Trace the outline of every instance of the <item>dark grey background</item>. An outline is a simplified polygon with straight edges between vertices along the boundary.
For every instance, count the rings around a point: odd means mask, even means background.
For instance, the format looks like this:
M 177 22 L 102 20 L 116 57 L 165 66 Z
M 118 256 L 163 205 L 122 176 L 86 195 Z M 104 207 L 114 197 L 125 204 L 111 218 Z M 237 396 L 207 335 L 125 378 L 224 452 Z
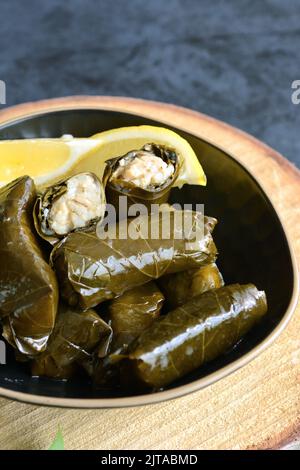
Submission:
M 300 167 L 300 107 L 291 103 L 291 82 L 300 78 L 300 0 L 97 0 L 0 0 L 0 78 L 7 83 L 7 105 L 44 98 L 74 94 L 103 94 L 133 96 L 169 102 L 199 110 L 248 131 L 277 149 Z

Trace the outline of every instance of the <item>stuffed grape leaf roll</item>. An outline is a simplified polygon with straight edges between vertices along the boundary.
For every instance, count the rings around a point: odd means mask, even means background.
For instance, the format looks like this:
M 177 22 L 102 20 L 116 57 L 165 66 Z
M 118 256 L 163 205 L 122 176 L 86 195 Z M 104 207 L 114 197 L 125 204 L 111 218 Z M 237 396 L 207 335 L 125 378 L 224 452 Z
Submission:
M 120 348 L 124 349 L 147 328 L 151 325 L 154 320 L 158 317 L 164 301 L 164 297 L 154 282 L 150 282 L 142 286 L 137 287 L 125 293 L 119 297 L 111 301 L 108 308 L 109 316 L 109 322 L 113 331 L 112 351 Z
M 102 302 L 120 296 L 126 291 L 156 279 L 167 273 L 177 272 L 198 267 L 216 261 L 217 251 L 211 233 L 216 222 L 214 218 L 206 217 L 201 213 L 190 211 L 163 211 L 155 214 L 145 215 L 130 220 L 123 220 L 109 229 L 109 237 L 105 239 L 99 238 L 96 233 L 75 232 L 70 234 L 54 248 L 51 257 L 52 263 L 58 276 L 63 297 L 72 305 L 85 309 L 93 307 Z M 169 225 L 165 226 L 167 220 Z
M 89 230 L 97 223 L 103 219 L 106 205 L 104 189 L 101 181 L 92 173 L 81 173 L 65 179 L 48 188 L 41 194 L 39 194 L 34 207 L 34 222 L 36 230 L 39 236 L 53 245 L 63 238 L 69 233 L 76 230 Z
M 258 290 L 253 284 L 243 285 L 234 284 L 205 292 L 157 320 L 146 330 L 139 337 L 129 348 L 128 360 L 124 364 L 126 372 L 122 375 L 129 380 L 134 377 L 140 383 L 148 387 L 157 389 L 165 386 L 221 355 L 235 345 L 265 314 L 267 310 L 267 305 L 265 293 Z
M 108 318 L 107 320 L 113 331 L 113 337 L 108 356 L 102 359 L 96 359 L 92 364 L 90 375 L 93 375 L 94 381 L 97 387 L 105 389 L 119 387 L 119 370 L 120 364 L 129 346 L 144 330 L 148 328 L 159 315 L 164 301 L 164 297 L 154 282 L 150 282 L 144 285 L 134 288 L 115 299 L 111 301 L 108 307 Z
M 54 273 L 46 261 L 37 240 L 33 227 L 32 212 L 36 197 L 36 190 L 33 180 L 25 175 L 0 189 L 0 317 L 3 328 L 3 335 L 10 344 L 24 354 L 34 355 L 44 350 L 54 326 L 57 311 L 58 297 L 58 288 L 56 278 Z
M 138 150 L 133 150 L 125 155 L 108 160 L 106 163 L 103 180 L 105 182 L 107 199 L 108 203 L 112 204 L 119 209 L 119 196 L 126 196 L 128 207 L 132 204 L 141 203 L 150 208 L 152 204 L 159 204 L 167 202 L 170 191 L 179 174 L 181 164 L 180 159 L 174 149 L 166 146 L 152 143 L 148 143 Z
M 173 309 L 180 305 L 182 305 L 192 298 L 203 293 L 205 291 L 221 287 L 224 285 L 223 277 L 215 263 L 214 263 L 200 267 L 196 270 L 190 270 L 163 276 L 158 282 L 161 289 L 165 296 L 167 307 Z
M 91 310 L 84 312 L 79 312 L 64 305 L 60 305 L 54 330 L 50 338 L 47 349 L 43 353 L 36 357 L 32 363 L 32 376 L 46 376 L 56 378 L 69 378 L 73 373 L 76 363 L 89 359 L 93 351 L 97 348 L 98 355 L 102 357 L 107 353 L 111 339 L 112 331 L 109 325 L 103 320 L 99 316 L 95 311 Z

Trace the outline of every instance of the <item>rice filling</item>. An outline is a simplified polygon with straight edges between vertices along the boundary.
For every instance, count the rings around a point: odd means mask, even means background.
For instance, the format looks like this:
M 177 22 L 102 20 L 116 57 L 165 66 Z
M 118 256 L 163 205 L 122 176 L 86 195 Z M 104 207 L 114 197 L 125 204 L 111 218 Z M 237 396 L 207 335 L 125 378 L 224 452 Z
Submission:
M 121 179 L 131 183 L 140 188 L 145 189 L 161 186 L 174 174 L 175 168 L 172 162 L 166 163 L 161 157 L 157 156 L 153 153 L 147 151 L 141 150 L 133 153 L 134 155 L 129 154 L 121 159 L 117 168 L 114 172 L 112 176 L 115 179 Z
M 104 214 L 105 208 L 100 182 L 90 174 L 83 173 L 75 176 L 68 179 L 66 183 L 67 188 L 66 192 L 54 201 L 48 215 L 49 228 L 55 233 L 59 235 L 64 235 L 76 229 L 85 227 L 94 219 L 100 218 Z

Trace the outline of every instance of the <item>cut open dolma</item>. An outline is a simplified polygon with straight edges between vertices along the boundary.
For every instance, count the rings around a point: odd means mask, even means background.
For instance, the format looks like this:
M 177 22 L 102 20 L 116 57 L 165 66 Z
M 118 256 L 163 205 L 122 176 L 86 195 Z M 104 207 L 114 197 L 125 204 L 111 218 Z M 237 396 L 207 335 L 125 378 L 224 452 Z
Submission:
M 265 314 L 267 310 L 266 297 L 264 291 L 258 291 L 253 284 L 243 285 L 235 284 L 206 292 L 194 298 L 184 305 L 159 318 L 145 331 L 138 338 L 130 347 L 128 358 L 124 364 L 123 377 L 130 381 L 133 377 L 140 383 L 148 387 L 157 389 L 165 386 L 221 355 L 235 345 L 239 339 L 245 335 Z
M 88 230 L 103 219 L 106 205 L 104 189 L 102 184 L 98 178 L 92 173 L 82 173 L 65 179 L 51 187 L 47 188 L 44 192 L 38 196 L 34 209 L 34 219 L 35 227 L 39 235 L 45 240 L 54 245 L 60 239 L 64 237 L 69 233 L 76 230 Z
M 164 276 L 158 280 L 160 289 L 161 289 L 165 297 L 167 306 L 172 309 L 184 304 L 194 297 L 201 294 L 205 291 L 221 287 L 224 285 L 223 277 L 215 263 L 214 263 L 200 267 L 196 270 L 190 270 Z
M 102 302 L 119 296 L 128 290 L 156 279 L 167 273 L 177 272 L 198 267 L 215 261 L 217 252 L 211 233 L 216 222 L 214 218 L 206 217 L 201 213 L 190 211 L 166 211 L 146 216 L 141 216 L 134 219 L 121 221 L 114 227 L 110 227 L 108 238 L 104 240 L 99 238 L 96 233 L 75 232 L 70 234 L 53 249 L 51 260 L 59 279 L 62 295 L 70 304 L 85 309 L 93 307 Z
M 44 350 L 55 323 L 58 300 L 58 287 L 54 273 L 45 260 L 34 232 L 32 217 L 33 206 L 36 199 L 36 190 L 33 180 L 25 175 L 0 189 L 0 317 L 3 327 L 3 335 L 10 344 L 24 354 L 34 355 Z
M 105 180 L 107 200 L 117 208 L 119 207 L 119 196 L 126 196 L 128 206 L 135 203 L 144 204 L 149 208 L 152 204 L 159 204 L 167 202 L 171 188 L 175 182 L 178 176 L 180 168 L 180 159 L 174 149 L 165 146 L 152 143 L 147 143 L 139 150 L 133 150 L 125 155 L 108 160 L 106 164 L 103 180 Z
M 32 363 L 32 376 L 44 376 L 56 378 L 69 378 L 76 369 L 77 364 L 90 358 L 93 351 L 97 348 L 97 353 L 99 357 L 104 357 L 107 353 L 111 339 L 112 331 L 109 325 L 100 318 L 95 311 L 91 310 L 84 312 L 79 312 L 63 305 L 60 305 L 54 330 L 50 338 L 46 351 L 36 357 Z

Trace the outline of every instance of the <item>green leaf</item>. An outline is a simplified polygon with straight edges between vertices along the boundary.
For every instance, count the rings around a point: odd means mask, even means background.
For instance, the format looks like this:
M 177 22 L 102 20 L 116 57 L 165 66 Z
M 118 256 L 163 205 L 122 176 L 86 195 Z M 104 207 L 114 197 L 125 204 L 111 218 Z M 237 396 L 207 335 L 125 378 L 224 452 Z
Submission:
M 48 450 L 64 450 L 64 441 L 62 433 L 60 429 L 58 429 L 57 433 L 54 440 Z

